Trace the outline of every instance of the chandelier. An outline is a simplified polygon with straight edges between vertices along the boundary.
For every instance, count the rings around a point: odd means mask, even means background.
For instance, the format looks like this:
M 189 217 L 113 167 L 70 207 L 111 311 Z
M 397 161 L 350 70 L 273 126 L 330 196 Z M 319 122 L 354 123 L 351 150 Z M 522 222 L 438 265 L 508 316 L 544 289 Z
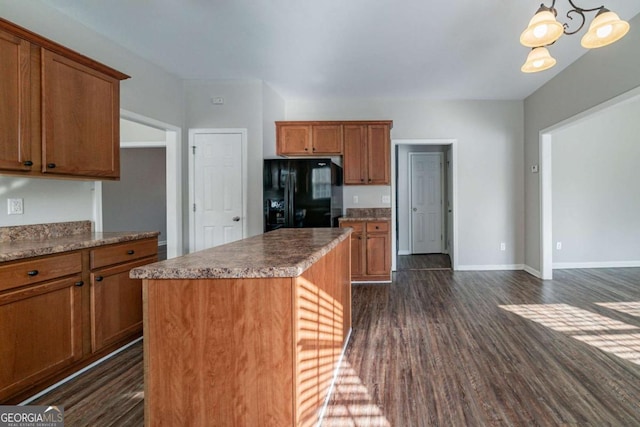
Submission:
M 557 41 L 563 34 L 572 35 L 578 33 L 584 26 L 586 22 L 585 13 L 597 12 L 586 34 L 582 37 L 581 44 L 584 48 L 596 48 L 608 45 L 622 38 L 629 30 L 629 24 L 619 18 L 617 14 L 602 6 L 590 9 L 581 8 L 575 5 L 573 0 L 567 0 L 573 9 L 569 10 L 565 16 L 572 22 L 575 16 L 579 18 L 577 29 L 571 31 L 568 23 L 561 24 L 556 20 L 557 12 L 555 6 L 556 0 L 553 0 L 550 8 L 541 3 L 539 8 L 520 37 L 521 44 L 532 49 L 520 71 L 527 73 L 539 72 L 551 68 L 556 64 L 556 60 L 551 56 L 547 47 Z

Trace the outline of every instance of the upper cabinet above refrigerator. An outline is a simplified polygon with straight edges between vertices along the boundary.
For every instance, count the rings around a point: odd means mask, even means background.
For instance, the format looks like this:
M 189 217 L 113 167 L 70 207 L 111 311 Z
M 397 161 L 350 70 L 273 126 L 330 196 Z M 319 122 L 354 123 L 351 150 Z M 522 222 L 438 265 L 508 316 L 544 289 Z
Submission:
M 378 121 L 280 121 L 276 123 L 277 154 L 288 157 L 344 156 L 343 162 L 344 168 L 344 185 L 390 185 L 390 162 L 391 146 L 390 131 L 394 122 L 387 120 Z

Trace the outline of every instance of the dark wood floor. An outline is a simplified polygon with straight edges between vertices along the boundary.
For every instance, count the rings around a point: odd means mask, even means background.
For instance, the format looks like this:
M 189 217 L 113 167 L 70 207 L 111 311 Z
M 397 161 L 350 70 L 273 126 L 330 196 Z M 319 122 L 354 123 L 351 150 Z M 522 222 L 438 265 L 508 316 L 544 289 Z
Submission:
M 353 289 L 353 332 L 339 379 L 322 426 L 638 426 L 640 422 L 640 269 L 555 270 L 553 281 L 541 281 L 524 272 L 459 272 L 415 269 L 396 272 L 392 284 L 355 285 Z M 65 405 L 66 426 L 142 426 L 142 368 L 141 345 L 137 345 L 83 377 L 38 400 L 39 404 Z
M 414 255 L 398 256 L 397 261 L 397 271 L 414 270 L 451 270 L 451 261 L 448 254 L 427 254 L 423 255 Z

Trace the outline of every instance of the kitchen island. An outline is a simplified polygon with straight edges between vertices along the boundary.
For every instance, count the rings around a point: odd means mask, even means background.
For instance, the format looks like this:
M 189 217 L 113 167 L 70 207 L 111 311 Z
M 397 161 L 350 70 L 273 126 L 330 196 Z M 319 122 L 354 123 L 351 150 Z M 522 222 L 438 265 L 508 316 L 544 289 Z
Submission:
M 351 328 L 350 257 L 350 229 L 323 228 L 319 229 L 282 229 L 181 257 L 133 269 L 130 277 L 143 279 L 145 380 L 145 426 L 177 425 L 204 426 L 315 426 Z

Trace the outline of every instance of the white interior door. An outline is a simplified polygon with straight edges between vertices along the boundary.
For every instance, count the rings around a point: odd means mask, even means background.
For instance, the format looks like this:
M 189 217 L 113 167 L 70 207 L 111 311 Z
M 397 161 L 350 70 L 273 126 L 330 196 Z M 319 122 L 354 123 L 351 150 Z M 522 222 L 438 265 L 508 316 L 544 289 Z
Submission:
M 411 184 L 411 239 L 412 245 L 411 250 L 412 254 L 443 253 L 442 200 L 442 153 L 410 153 Z
M 193 237 L 194 241 L 193 250 L 197 251 L 238 240 L 243 238 L 243 224 L 245 220 L 243 216 L 243 137 L 242 133 L 205 133 L 193 133 L 192 144 L 193 164 L 194 232 Z

